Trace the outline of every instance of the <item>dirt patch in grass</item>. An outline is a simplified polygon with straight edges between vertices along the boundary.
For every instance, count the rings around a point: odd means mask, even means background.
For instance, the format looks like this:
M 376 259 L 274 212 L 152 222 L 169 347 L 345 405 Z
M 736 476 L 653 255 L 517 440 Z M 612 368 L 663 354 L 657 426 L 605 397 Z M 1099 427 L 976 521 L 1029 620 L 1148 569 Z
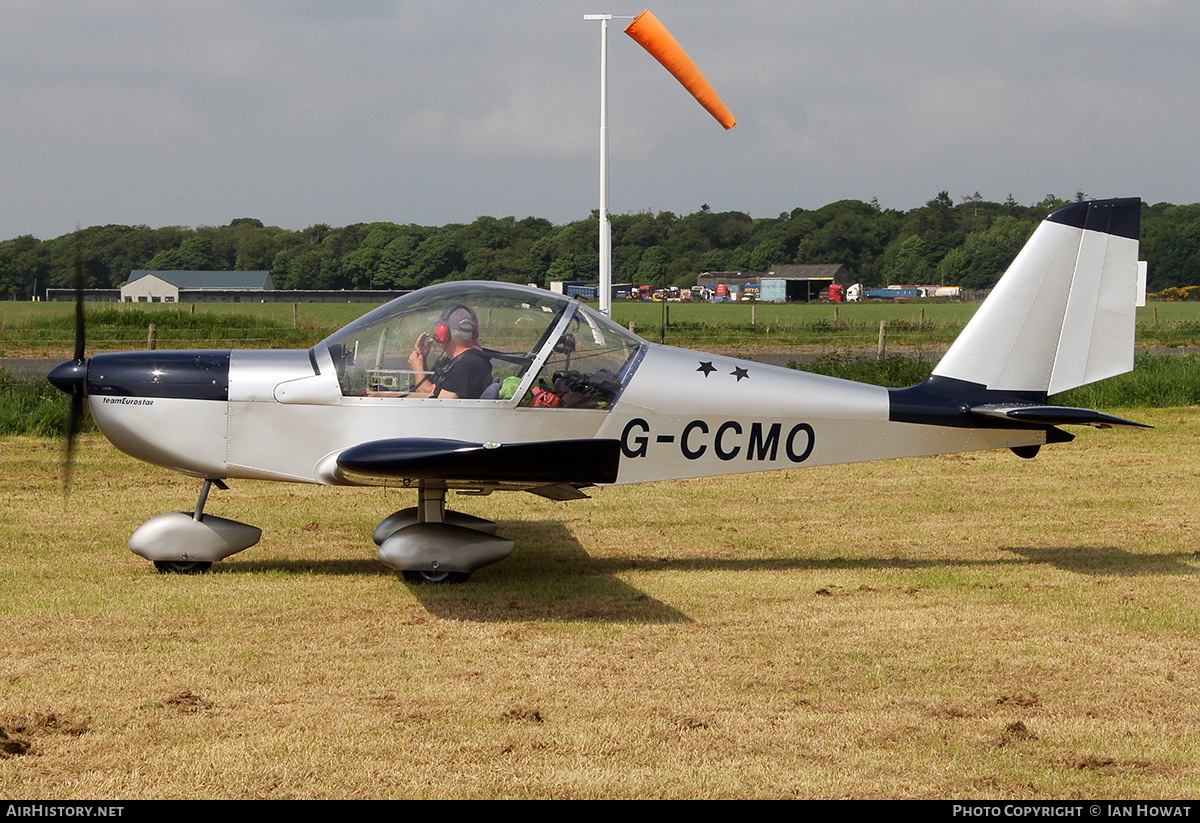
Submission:
M 33 741 L 37 738 L 58 735 L 78 736 L 90 731 L 91 718 L 75 714 L 45 713 L 38 713 L 30 716 L 9 716 L 0 718 L 0 757 L 10 757 L 38 753 Z
M 26 754 L 29 752 L 31 745 L 28 739 L 7 729 L 0 728 L 0 756 L 8 757 Z
M 998 746 L 1007 746 L 1036 740 L 1039 738 L 1021 721 L 1016 721 L 1006 725 L 1004 729 L 999 734 L 996 742 Z
M 167 698 L 160 703 L 160 707 L 172 709 L 181 713 L 194 713 L 213 708 L 213 703 L 188 690 L 184 690 Z
M 997 705 L 1009 705 L 1023 707 L 1037 706 L 1039 699 L 1038 694 L 1028 691 L 1021 691 L 1011 695 L 1004 695 L 996 699 Z

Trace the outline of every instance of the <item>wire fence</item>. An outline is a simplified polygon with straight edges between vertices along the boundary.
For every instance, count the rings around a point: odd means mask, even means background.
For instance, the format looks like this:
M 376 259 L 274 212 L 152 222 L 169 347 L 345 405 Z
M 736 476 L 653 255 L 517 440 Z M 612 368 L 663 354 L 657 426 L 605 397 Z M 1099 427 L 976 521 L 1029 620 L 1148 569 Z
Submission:
M 950 344 L 961 332 L 966 322 L 934 322 L 897 319 L 875 323 L 823 321 L 800 324 L 731 324 L 713 325 L 690 322 L 668 323 L 629 323 L 630 330 L 650 341 L 693 347 L 820 347 L 834 350 L 878 344 L 881 339 L 886 347 L 916 348 Z M 289 328 L 276 326 L 216 327 L 209 329 L 173 328 L 163 323 L 139 328 L 100 328 L 87 332 L 87 350 L 118 350 L 144 348 L 308 348 L 336 331 L 338 326 Z M 24 352 L 68 350 L 74 347 L 74 329 L 58 328 L 9 328 L 0 328 L 0 356 Z M 1164 346 L 1200 346 L 1200 322 L 1143 320 L 1137 323 L 1137 341 Z
M 336 328 L 302 328 L 294 329 L 270 327 L 223 328 L 207 331 L 191 328 L 179 329 L 157 326 L 153 333 L 160 348 L 168 345 L 173 348 L 249 347 L 272 348 L 307 348 L 331 334 Z M 21 349 L 51 349 L 74 348 L 74 330 L 29 328 L 24 329 L 0 329 L 0 350 Z M 88 330 L 86 347 L 91 350 L 145 348 L 150 337 L 152 325 L 144 328 Z

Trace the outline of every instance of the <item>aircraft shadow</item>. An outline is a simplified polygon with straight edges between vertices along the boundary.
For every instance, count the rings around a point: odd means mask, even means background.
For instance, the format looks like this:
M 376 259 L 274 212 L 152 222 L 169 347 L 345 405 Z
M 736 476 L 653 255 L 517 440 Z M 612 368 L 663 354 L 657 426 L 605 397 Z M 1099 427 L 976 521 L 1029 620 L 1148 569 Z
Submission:
M 616 577 L 630 571 L 721 571 L 734 572 L 852 570 L 889 570 L 1018 566 L 1048 564 L 1063 570 L 1085 575 L 1194 575 L 1200 554 L 1191 550 L 1165 554 L 1136 554 L 1113 547 L 1002 547 L 1014 557 L 997 559 L 871 557 L 799 558 L 743 558 L 713 557 L 671 558 L 644 556 L 592 558 L 561 521 L 517 521 L 500 523 L 499 533 L 517 542 L 512 555 L 503 562 L 477 571 L 467 585 L 411 585 L 373 557 L 342 560 L 231 562 L 215 565 L 216 573 L 267 571 L 328 575 L 385 575 L 394 577 L 397 586 L 407 589 L 432 615 L 448 619 L 503 622 L 537 620 L 654 623 L 692 623 L 685 614 Z
M 410 585 L 409 589 L 432 615 L 452 619 L 482 621 L 534 621 L 665 623 L 690 623 L 688 616 L 625 582 L 594 560 L 562 522 L 548 521 L 500 521 L 498 533 L 515 541 L 516 547 L 508 559 L 477 571 L 466 586 Z
M 611 571 L 591 558 L 565 525 L 557 521 L 515 521 L 499 523 L 498 533 L 515 541 L 516 547 L 508 559 L 475 572 L 467 585 L 418 585 L 406 583 L 398 573 L 380 564 L 372 550 L 368 557 L 340 560 L 239 561 L 235 558 L 213 566 L 213 573 L 280 572 L 327 575 L 386 575 L 395 577 L 397 586 L 409 590 L 431 614 L 448 619 L 503 622 L 541 620 L 652 623 L 690 623 L 688 616 L 615 577 Z
M 1042 564 L 1049 564 L 1066 571 L 1094 575 L 1191 575 L 1200 573 L 1200 552 L 1193 551 L 1153 554 L 1138 554 L 1111 547 L 1076 546 L 1048 548 L 1000 547 L 1001 551 L 1012 552 L 1016 557 L 999 559 L 878 557 L 791 558 L 671 558 L 635 556 L 595 559 L 591 561 L 593 569 L 614 574 L 636 570 L 710 571 L 749 572 L 757 571 L 886 570 L 915 570 L 939 568 L 982 568 Z
M 1048 548 L 1004 547 L 1004 550 L 1018 555 L 1033 563 L 1048 564 L 1063 570 L 1081 574 L 1137 576 L 1150 575 L 1192 575 L 1200 573 L 1195 564 L 1200 564 L 1200 552 L 1193 551 L 1153 554 L 1136 554 L 1113 547 L 1072 547 Z

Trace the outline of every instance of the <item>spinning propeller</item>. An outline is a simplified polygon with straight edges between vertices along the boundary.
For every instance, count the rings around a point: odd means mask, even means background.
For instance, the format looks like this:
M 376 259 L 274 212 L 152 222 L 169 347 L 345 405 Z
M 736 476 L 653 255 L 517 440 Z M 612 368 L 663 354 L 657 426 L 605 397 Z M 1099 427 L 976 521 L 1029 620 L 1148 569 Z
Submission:
M 85 325 L 83 301 L 83 268 L 78 241 L 75 248 L 74 273 L 75 305 L 75 339 L 73 359 L 57 366 L 46 376 L 50 383 L 70 396 L 71 400 L 66 430 L 66 446 L 63 477 L 64 491 L 69 488 L 75 437 L 80 427 L 86 395 L 86 384 L 88 360 L 85 356 Z

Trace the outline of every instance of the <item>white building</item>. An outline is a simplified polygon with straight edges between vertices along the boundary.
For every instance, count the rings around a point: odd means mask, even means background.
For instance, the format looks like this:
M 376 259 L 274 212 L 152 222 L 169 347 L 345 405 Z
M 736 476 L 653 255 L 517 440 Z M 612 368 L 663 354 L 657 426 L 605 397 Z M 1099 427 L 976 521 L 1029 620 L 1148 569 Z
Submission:
M 176 303 L 181 302 L 181 291 L 185 292 L 184 301 L 245 302 L 260 302 L 263 291 L 275 291 L 269 271 L 158 271 L 136 270 L 131 272 L 129 279 L 120 290 L 122 302 L 153 302 Z M 206 298 L 202 295 L 207 292 L 212 293 Z

